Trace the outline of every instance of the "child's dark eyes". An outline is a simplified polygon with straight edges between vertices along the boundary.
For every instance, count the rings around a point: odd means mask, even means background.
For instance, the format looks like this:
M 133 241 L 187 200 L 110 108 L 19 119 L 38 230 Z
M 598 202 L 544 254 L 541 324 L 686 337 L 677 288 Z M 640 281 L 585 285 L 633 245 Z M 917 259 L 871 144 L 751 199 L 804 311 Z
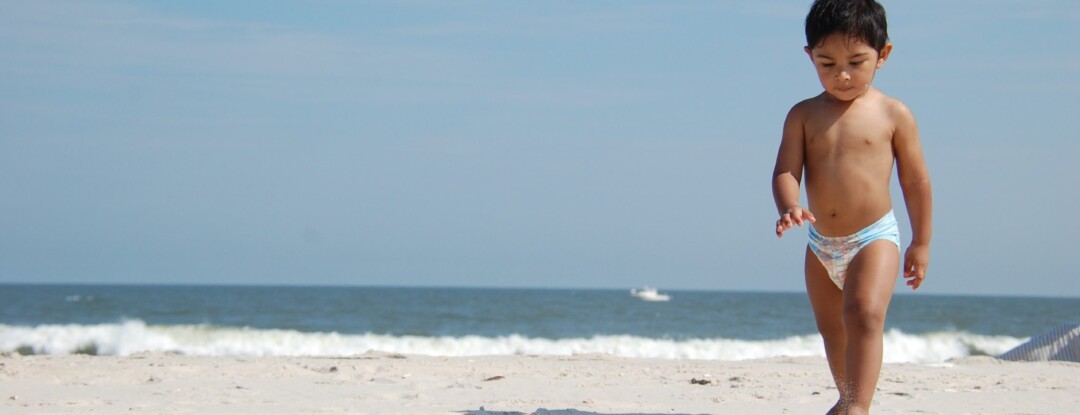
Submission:
M 823 63 L 820 65 L 824 68 L 832 68 L 836 66 L 836 64 L 834 63 Z M 853 66 L 860 66 L 866 62 L 867 61 L 858 61 L 849 63 Z

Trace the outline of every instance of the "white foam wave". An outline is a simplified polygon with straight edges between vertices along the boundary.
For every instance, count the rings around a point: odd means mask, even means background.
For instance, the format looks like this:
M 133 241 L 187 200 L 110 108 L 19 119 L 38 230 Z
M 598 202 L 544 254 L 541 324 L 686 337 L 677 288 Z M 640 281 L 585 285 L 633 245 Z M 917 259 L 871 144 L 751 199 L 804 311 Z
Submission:
M 141 321 L 133 320 L 115 324 L 15 326 L 0 325 L 0 351 L 41 354 L 89 353 L 124 356 L 141 352 L 174 352 L 193 355 L 226 356 L 349 356 L 374 351 L 409 354 L 445 356 L 502 355 L 549 355 L 604 354 L 621 357 L 680 359 L 739 360 L 786 356 L 825 356 L 819 335 L 794 336 L 775 340 L 703 339 L 681 340 L 657 339 L 632 336 L 596 336 L 589 338 L 557 339 L 532 338 L 516 335 L 496 337 L 467 336 L 453 337 L 400 336 L 373 334 L 306 333 L 297 331 L 220 327 L 201 325 L 148 325 Z M 885 362 L 935 363 L 975 354 L 998 355 L 1027 340 L 1005 336 L 986 336 L 960 332 L 947 332 L 915 335 L 891 329 L 885 336 Z

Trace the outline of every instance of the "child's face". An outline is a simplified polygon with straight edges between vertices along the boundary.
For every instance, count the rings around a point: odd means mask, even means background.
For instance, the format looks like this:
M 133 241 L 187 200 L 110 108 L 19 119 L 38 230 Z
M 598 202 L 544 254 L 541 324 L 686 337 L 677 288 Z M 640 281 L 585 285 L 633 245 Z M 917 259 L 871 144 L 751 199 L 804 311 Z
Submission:
M 842 33 L 836 33 L 826 37 L 820 45 L 805 48 L 815 66 L 820 82 L 827 92 L 838 100 L 851 101 L 865 93 L 869 88 L 877 70 L 883 66 L 892 48 L 892 44 L 886 44 L 880 54 L 872 47 L 861 40 L 852 38 Z

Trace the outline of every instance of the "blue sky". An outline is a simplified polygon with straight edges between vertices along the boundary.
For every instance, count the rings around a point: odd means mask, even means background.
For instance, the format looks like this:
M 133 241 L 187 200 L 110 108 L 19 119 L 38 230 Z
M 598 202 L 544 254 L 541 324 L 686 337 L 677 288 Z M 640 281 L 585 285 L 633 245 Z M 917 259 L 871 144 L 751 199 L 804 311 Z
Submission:
M 776 241 L 770 176 L 783 118 L 792 104 L 821 91 L 803 47 L 802 22 L 810 1 L 598 1 L 594 2 L 354 1 L 0 1 L 0 226 L 0 282 L 315 284 L 626 288 L 648 284 L 667 289 L 800 291 L 805 229 Z M 1080 114 L 1080 4 L 1075 1 L 885 1 L 895 51 L 875 82 L 878 88 L 908 103 L 918 119 L 935 190 L 935 235 L 929 279 L 921 293 L 1080 296 L 1079 196 Z M 899 190 L 894 199 L 906 243 L 910 235 Z

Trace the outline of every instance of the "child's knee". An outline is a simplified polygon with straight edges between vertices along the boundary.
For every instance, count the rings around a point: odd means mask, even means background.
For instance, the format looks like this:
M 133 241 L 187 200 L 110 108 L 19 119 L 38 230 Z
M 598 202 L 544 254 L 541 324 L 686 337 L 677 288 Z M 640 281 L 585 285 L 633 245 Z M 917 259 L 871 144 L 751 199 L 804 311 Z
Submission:
M 874 301 L 865 301 L 855 300 L 846 302 L 843 308 L 843 318 L 845 327 L 849 330 L 855 329 L 879 331 L 883 330 L 887 309 L 887 304 L 880 304 Z
M 846 332 L 843 323 L 836 324 L 831 322 L 827 323 L 818 322 L 817 327 L 819 332 L 826 342 L 835 341 L 841 342 L 845 340 Z

